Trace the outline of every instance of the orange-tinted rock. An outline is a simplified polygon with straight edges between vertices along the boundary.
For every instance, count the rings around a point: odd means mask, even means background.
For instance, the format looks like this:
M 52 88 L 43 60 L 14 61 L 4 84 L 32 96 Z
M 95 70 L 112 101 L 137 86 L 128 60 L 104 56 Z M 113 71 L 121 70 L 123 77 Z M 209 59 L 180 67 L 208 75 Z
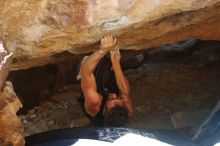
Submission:
M 10 66 L 12 62 L 12 54 L 8 52 L 6 47 L 4 43 L 2 43 L 4 42 L 0 40 L 0 93 L 1 95 L 1 91 L 3 87 L 3 83 L 4 84 L 6 78 L 7 78 L 10 68 Z
M 17 116 L 16 113 L 22 106 L 21 102 L 20 101 L 16 95 L 13 90 L 13 87 L 11 82 L 6 82 L 2 93 L 0 96 L 0 140 L 0 145 L 2 146 L 6 146 L 10 145 L 15 146 L 24 146 L 25 142 L 24 141 L 24 130 L 21 122 Z
M 197 0 L 193 1 L 189 0 L 130 0 L 52 0 L 41 0 L 37 1 L 25 0 L 8 0 L 0 2 L 0 31 L 10 51 L 14 53 L 15 58 L 11 69 L 16 70 L 43 65 L 60 61 L 54 55 L 61 52 L 68 51 L 74 54 L 81 54 L 90 52 L 99 48 L 99 40 L 104 34 L 112 33 L 119 38 L 117 43 L 124 49 L 130 49 L 137 50 L 146 49 L 166 44 L 173 43 L 190 38 L 196 38 L 206 40 L 220 40 L 220 31 L 218 28 L 220 24 L 219 18 L 220 14 L 220 0 L 205 0 L 201 1 Z
M 0 41 L 0 132 L 0 146 L 24 146 L 24 139 L 22 123 L 21 122 L 17 116 L 16 113 L 22 106 L 21 102 L 20 101 L 13 90 L 13 87 L 11 82 L 5 82 L 6 77 L 7 78 L 12 60 L 12 54 L 8 52 L 4 43 Z

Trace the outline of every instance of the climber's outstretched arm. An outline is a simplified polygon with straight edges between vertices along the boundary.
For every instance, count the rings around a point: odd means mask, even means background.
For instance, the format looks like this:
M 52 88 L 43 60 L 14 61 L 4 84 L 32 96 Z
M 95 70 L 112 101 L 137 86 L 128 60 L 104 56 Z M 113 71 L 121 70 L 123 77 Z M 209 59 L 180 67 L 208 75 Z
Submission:
M 115 48 L 110 51 L 112 64 L 113 69 L 115 74 L 116 80 L 117 85 L 120 91 L 120 96 L 124 98 L 125 100 L 126 105 L 128 109 L 129 115 L 131 118 L 133 110 L 132 109 L 132 103 L 130 97 L 130 86 L 128 81 L 122 70 L 120 62 L 121 55 L 119 49 L 119 48 L 115 47 L 117 48 Z
M 99 62 L 109 51 L 116 43 L 116 39 L 112 39 L 114 38 L 110 35 L 107 35 L 101 39 L 101 45 L 100 49 L 96 51 L 85 60 L 81 67 L 81 86 L 85 99 L 85 104 L 84 102 L 85 108 L 86 110 L 89 115 L 94 116 L 98 113 L 101 105 L 102 100 L 102 96 L 97 92 L 97 87 L 95 78 L 93 73 L 96 67 Z

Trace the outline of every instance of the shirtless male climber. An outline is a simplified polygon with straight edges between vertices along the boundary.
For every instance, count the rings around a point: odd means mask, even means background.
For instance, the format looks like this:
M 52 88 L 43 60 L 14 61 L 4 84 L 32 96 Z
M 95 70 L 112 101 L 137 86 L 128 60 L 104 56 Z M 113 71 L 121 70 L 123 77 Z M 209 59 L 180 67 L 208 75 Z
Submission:
M 84 98 L 84 107 L 87 114 L 93 119 L 97 119 L 100 124 L 99 126 L 123 126 L 127 122 L 128 118 L 132 116 L 132 105 L 130 97 L 130 88 L 129 83 L 124 74 L 121 67 L 120 61 L 121 57 L 119 49 L 116 47 L 116 38 L 113 38 L 112 35 L 107 35 L 102 38 L 101 41 L 100 49 L 96 51 L 85 59 L 81 66 L 81 86 Z M 110 51 L 110 59 L 106 54 Z

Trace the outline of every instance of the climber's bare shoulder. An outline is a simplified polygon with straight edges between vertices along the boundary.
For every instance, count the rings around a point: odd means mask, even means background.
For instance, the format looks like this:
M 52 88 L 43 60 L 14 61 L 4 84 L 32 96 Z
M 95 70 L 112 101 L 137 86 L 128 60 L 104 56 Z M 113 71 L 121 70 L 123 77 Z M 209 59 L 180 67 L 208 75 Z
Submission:
M 99 111 L 101 104 L 102 100 L 102 96 L 97 92 L 96 85 L 95 77 L 94 77 L 93 73 L 89 73 L 85 68 L 85 71 L 82 67 L 82 69 L 81 76 L 82 74 L 81 83 L 81 88 L 83 92 L 85 99 L 84 105 L 87 113 L 92 116 L 95 116 Z

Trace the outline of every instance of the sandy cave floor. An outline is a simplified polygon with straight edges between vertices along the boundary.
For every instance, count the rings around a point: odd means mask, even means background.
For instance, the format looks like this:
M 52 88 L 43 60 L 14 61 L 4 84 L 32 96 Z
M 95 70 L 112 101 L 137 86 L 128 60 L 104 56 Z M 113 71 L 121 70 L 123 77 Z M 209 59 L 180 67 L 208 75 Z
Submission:
M 132 92 L 131 94 L 134 110 L 134 116 L 125 127 L 165 129 L 173 129 L 170 118 L 174 113 L 182 111 L 195 111 L 203 109 L 212 109 L 220 98 L 220 89 L 219 91 L 220 83 L 220 65 L 216 65 L 209 67 L 200 67 L 193 65 L 189 65 L 181 63 L 151 62 L 147 62 L 137 69 L 134 69 L 126 71 L 126 75 L 131 85 Z M 80 88 L 79 84 L 75 84 L 66 86 L 58 90 L 57 93 L 52 96 L 49 101 L 43 103 L 39 106 L 34 107 L 33 109 L 29 110 L 27 114 L 19 116 L 23 123 L 25 128 L 25 134 L 26 136 L 51 130 L 56 129 L 72 127 L 89 126 L 89 121 L 83 112 L 77 99 L 80 94 Z

